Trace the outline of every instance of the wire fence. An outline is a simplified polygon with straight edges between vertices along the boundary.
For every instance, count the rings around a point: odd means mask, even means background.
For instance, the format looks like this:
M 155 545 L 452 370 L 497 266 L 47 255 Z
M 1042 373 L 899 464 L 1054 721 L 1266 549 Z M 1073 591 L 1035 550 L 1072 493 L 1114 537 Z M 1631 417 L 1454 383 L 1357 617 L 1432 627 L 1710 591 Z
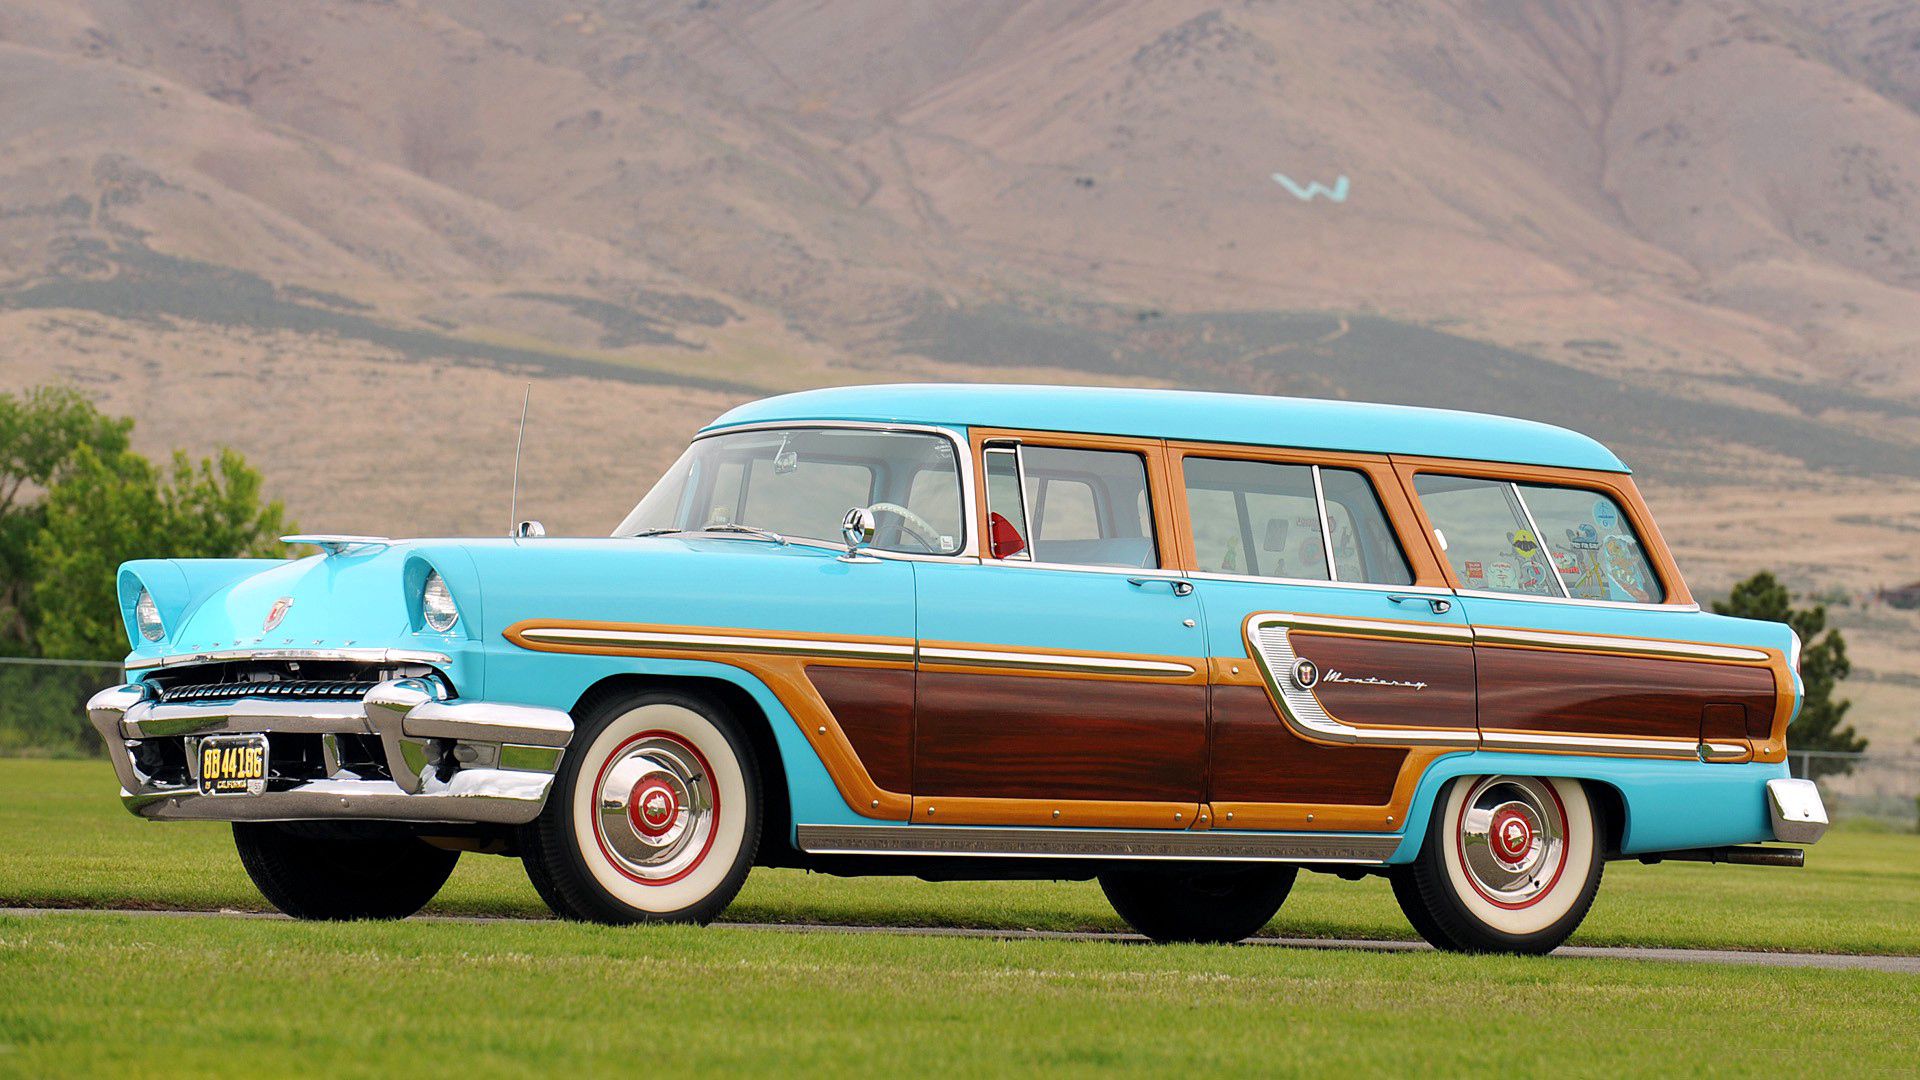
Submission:
M 85 716 L 85 703 L 95 691 L 121 680 L 121 665 L 116 662 L 22 658 L 0 658 L 0 755 L 56 757 L 103 757 L 104 748 Z
M 0 658 L 0 756 L 104 757 L 99 737 L 85 718 L 85 703 L 94 692 L 121 679 L 121 664 L 107 661 Z M 1897 825 L 1920 827 L 1920 755 L 1795 750 L 1788 755 L 1792 775 L 1816 779 L 1835 818 L 1867 818 Z

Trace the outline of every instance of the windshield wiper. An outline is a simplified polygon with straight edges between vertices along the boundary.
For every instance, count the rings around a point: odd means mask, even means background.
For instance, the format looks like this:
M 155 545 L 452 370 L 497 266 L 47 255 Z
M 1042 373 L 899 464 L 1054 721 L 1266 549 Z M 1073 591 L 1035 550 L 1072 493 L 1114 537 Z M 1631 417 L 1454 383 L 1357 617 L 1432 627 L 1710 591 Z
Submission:
M 775 542 L 783 546 L 789 543 L 788 538 L 776 531 L 735 522 L 725 522 L 707 526 L 700 531 L 711 532 L 739 533 Z

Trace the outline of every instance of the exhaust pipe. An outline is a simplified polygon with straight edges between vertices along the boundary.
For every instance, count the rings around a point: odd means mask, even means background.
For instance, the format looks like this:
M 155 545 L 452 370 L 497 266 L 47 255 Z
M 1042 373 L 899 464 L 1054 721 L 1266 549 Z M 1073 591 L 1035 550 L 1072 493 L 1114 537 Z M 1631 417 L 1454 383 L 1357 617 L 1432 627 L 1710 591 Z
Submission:
M 1665 861 L 1684 861 L 1803 868 L 1805 851 L 1799 848 L 1784 848 L 1743 845 L 1649 853 L 1638 856 L 1640 861 L 1649 865 Z

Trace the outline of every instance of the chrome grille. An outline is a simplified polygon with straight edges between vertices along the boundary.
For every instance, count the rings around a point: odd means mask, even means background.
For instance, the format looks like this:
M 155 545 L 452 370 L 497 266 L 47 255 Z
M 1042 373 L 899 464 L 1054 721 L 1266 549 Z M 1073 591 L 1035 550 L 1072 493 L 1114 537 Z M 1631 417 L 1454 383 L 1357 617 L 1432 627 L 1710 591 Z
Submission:
M 265 680 L 209 683 L 171 687 L 160 692 L 160 700 L 168 703 L 231 700 L 243 697 L 317 699 L 358 699 L 375 685 L 377 681 L 300 679 L 286 679 L 274 681 Z

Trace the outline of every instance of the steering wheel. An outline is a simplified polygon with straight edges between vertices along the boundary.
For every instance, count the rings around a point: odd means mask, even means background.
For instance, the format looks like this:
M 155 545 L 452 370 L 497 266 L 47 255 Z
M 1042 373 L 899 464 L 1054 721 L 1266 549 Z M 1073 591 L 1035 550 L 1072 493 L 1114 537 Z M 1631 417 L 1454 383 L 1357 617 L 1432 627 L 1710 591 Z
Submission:
M 888 502 L 875 502 L 867 508 L 872 511 L 892 513 L 901 519 L 900 528 L 921 544 L 926 553 L 937 553 L 941 547 L 934 541 L 938 534 L 937 528 L 921 516 L 904 506 Z

